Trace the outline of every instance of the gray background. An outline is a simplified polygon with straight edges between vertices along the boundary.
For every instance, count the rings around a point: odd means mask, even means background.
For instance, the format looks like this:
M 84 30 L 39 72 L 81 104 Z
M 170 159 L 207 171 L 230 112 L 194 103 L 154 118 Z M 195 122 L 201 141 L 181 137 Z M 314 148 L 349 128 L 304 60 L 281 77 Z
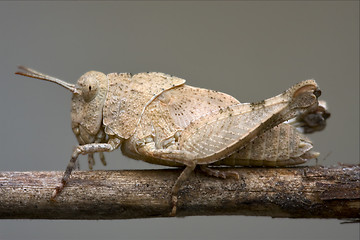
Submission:
M 276 95 L 299 81 L 311 78 L 316 79 L 323 92 L 322 98 L 327 100 L 332 114 L 325 131 L 310 136 L 321 155 L 319 159 L 319 164 L 332 165 L 338 162 L 355 163 L 359 162 L 359 2 L 332 1 L 300 2 L 270 2 L 266 1 L 254 2 L 145 2 L 0 2 L 0 9 L 0 124 L 0 171 L 55 170 L 64 170 L 76 141 L 70 127 L 70 108 L 71 94 L 62 88 L 46 82 L 13 75 L 17 65 L 25 65 L 73 83 L 84 73 L 90 70 L 106 72 L 129 72 L 160 71 L 187 79 L 189 85 L 208 88 L 231 94 L 242 102 L 258 101 Z M 308 220 L 274 219 L 266 217 L 220 216 L 216 217 L 190 217 L 184 218 L 104 221 L 0 220 L 0 239 L 227 239 L 359 239 L 359 224 L 341 224 L 336 220 Z M 107 155 L 108 165 L 105 169 L 157 168 L 146 163 L 125 158 L 119 150 Z M 81 165 L 86 168 L 86 159 L 81 157 Z M 96 169 L 104 169 L 97 161 Z

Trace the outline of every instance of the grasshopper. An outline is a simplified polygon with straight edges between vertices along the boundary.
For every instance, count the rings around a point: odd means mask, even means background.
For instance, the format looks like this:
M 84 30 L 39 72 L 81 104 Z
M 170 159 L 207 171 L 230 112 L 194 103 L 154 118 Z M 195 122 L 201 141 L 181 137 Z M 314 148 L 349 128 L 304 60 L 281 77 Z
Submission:
M 88 72 L 81 76 L 75 85 L 25 67 L 19 67 L 20 71 L 15 74 L 53 82 L 73 92 L 71 113 L 72 129 L 79 143 L 72 155 L 61 181 L 52 194 L 52 201 L 64 189 L 74 168 L 79 155 L 87 155 L 90 170 L 95 162 L 93 153 L 99 153 L 100 160 L 105 164 L 104 152 L 111 152 L 120 147 L 124 155 L 151 163 L 184 168 L 172 188 L 171 202 L 172 206 L 171 215 L 175 216 L 179 189 L 197 165 L 208 175 L 224 178 L 231 177 L 239 179 L 238 172 L 216 170 L 209 165 L 246 166 L 283 166 L 300 164 L 317 157 L 319 153 L 312 151 L 312 142 L 296 129 L 296 125 L 307 132 L 320 130 L 324 127 L 329 114 L 323 104 L 319 104 L 318 97 L 322 94 L 314 80 L 302 81 L 277 96 L 255 103 L 241 103 L 232 96 L 216 91 L 185 85 L 184 79 L 158 72 L 139 73 L 134 75 L 127 73 L 114 73 L 106 74 L 94 71 Z M 285 121 L 293 121 L 295 125 Z

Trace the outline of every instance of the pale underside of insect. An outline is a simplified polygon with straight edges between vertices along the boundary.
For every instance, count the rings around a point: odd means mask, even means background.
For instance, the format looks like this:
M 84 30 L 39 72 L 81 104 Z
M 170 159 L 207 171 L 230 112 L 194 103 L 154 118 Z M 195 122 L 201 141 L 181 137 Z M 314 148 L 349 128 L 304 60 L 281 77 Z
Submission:
M 220 92 L 184 85 L 186 80 L 165 74 L 155 72 L 132 75 L 127 73 L 111 73 L 106 75 L 99 72 L 91 71 L 81 76 L 76 85 L 70 84 L 28 68 L 20 67 L 22 71 L 17 74 L 49 81 L 59 84 L 73 93 L 71 115 L 73 131 L 79 143 L 73 153 L 60 184 L 52 194 L 52 200 L 63 190 L 74 168 L 78 156 L 87 154 L 90 169 L 94 163 L 94 153 L 99 152 L 101 161 L 105 163 L 103 152 L 110 152 L 119 148 L 129 157 L 160 165 L 185 167 L 172 188 L 172 215 L 176 214 L 177 197 L 180 187 L 198 164 L 205 173 L 213 176 L 225 178 L 230 176 L 240 178 L 237 173 L 212 169 L 209 165 L 246 166 L 283 166 L 300 164 L 317 157 L 319 153 L 312 151 L 312 142 L 297 129 L 302 129 L 305 133 L 324 129 L 329 114 L 318 100 L 321 93 L 315 81 L 309 80 L 298 83 L 281 94 L 257 103 L 241 103 L 231 96 Z

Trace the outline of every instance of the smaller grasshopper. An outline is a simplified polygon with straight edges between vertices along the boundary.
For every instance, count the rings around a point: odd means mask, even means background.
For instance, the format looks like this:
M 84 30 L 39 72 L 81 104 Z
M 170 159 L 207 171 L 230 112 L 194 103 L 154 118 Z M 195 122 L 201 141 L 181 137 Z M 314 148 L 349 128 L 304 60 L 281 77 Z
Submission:
M 312 142 L 297 130 L 295 125 L 306 133 L 323 129 L 329 114 L 323 106 L 319 105 L 318 98 L 321 93 L 315 81 L 309 80 L 298 83 L 281 94 L 257 103 L 241 103 L 231 96 L 220 92 L 185 85 L 185 80 L 177 77 L 155 72 L 132 75 L 128 73 L 111 73 L 106 75 L 100 72 L 90 71 L 81 76 L 76 85 L 68 83 L 26 67 L 19 67 L 21 71 L 16 74 L 53 82 L 65 88 L 73 93 L 71 115 L 73 131 L 79 143 L 72 155 L 59 186 L 55 189 L 52 197 L 53 201 L 65 187 L 74 168 L 79 155 L 88 155 L 88 162 L 91 170 L 95 162 L 93 154 L 99 152 L 101 161 L 105 164 L 104 152 L 111 152 L 120 147 L 124 155 L 155 164 L 178 167 L 185 167 L 173 186 L 171 202 L 172 206 L 171 215 L 176 215 L 178 190 L 198 164 L 203 172 L 212 176 L 224 178 L 230 177 L 239 178 L 236 172 L 215 170 L 211 165 L 241 166 L 283 166 L 300 164 L 317 157 L 319 153 L 312 151 Z

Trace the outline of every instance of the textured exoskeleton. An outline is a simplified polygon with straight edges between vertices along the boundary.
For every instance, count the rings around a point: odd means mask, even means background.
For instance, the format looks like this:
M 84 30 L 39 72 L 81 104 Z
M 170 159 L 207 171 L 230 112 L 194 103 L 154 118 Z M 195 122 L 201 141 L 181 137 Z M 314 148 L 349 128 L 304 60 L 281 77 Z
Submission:
M 185 168 L 174 185 L 172 191 L 172 216 L 176 211 L 177 195 L 180 187 L 197 165 L 207 174 L 224 178 L 228 176 L 239 178 L 238 173 L 215 170 L 208 165 L 227 165 L 279 166 L 299 164 L 318 156 L 318 152 L 312 152 L 312 142 L 295 128 L 299 127 L 311 131 L 321 130 L 325 125 L 325 121 L 328 116 L 325 108 L 321 108 L 318 103 L 320 92 L 315 80 L 307 80 L 299 83 L 281 94 L 257 103 L 241 103 L 231 96 L 220 92 L 184 85 L 186 80 L 165 74 L 155 72 L 132 75 L 127 73 L 111 73 L 107 75 L 99 72 L 91 71 L 81 76 L 76 85 L 70 84 L 28 68 L 20 67 L 23 71 L 16 73 L 26 76 L 54 82 L 73 92 L 71 114 L 73 131 L 80 145 L 74 150 L 59 187 L 53 193 L 53 199 L 61 192 L 69 178 L 79 154 L 87 154 L 90 168 L 94 165 L 94 153 L 99 151 L 101 161 L 105 163 L 103 152 L 109 152 L 121 147 L 123 154 L 135 159 L 139 159 L 151 163 L 170 166 L 184 166 Z M 294 123 L 285 123 L 289 120 Z

